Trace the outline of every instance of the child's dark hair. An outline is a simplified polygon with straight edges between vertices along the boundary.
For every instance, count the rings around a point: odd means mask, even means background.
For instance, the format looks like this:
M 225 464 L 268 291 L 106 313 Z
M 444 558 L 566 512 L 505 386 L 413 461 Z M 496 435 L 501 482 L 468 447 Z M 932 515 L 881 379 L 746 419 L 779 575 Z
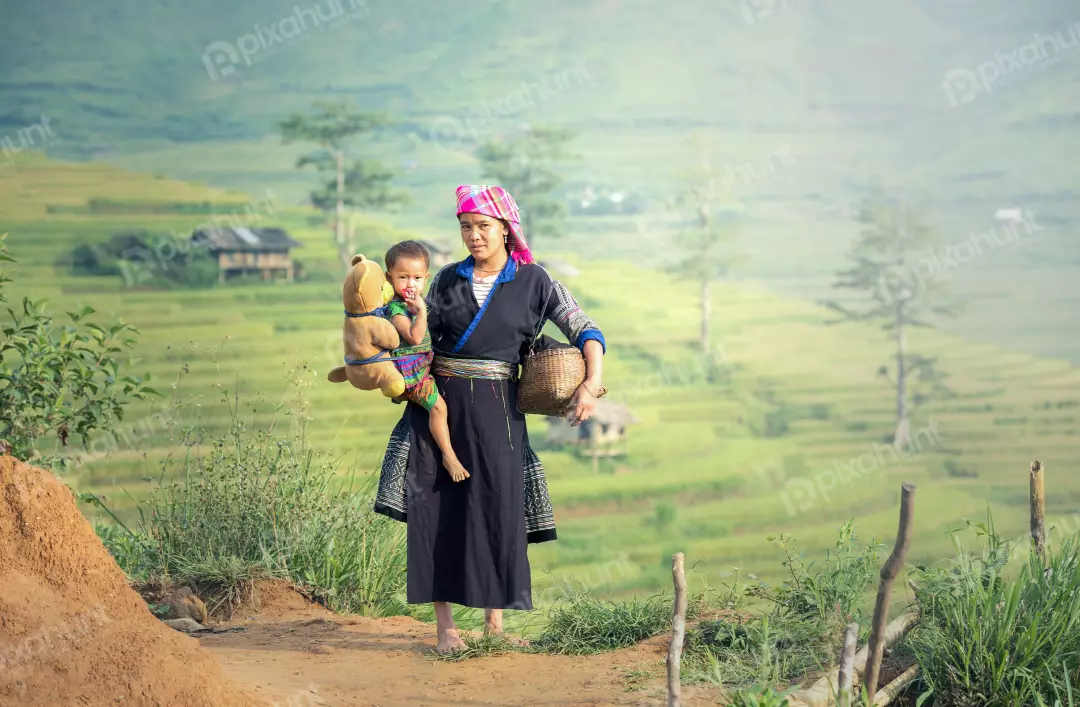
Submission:
M 412 240 L 405 240 L 394 245 L 387 251 L 384 258 L 387 270 L 392 269 L 398 260 L 404 257 L 409 257 L 419 259 L 423 261 L 426 268 L 430 268 L 430 256 L 428 250 L 419 242 Z

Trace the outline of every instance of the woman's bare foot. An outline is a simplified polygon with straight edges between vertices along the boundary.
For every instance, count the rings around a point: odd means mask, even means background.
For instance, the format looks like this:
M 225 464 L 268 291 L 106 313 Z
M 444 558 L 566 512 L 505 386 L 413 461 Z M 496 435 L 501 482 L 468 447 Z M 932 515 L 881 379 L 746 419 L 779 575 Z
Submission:
M 444 466 L 450 474 L 454 482 L 459 482 L 470 477 L 469 473 L 461 463 L 456 459 L 444 458 L 443 463 Z
M 462 639 L 457 629 L 454 628 L 439 632 L 436 649 L 436 653 L 445 655 L 459 652 L 467 648 L 466 642 Z
M 485 619 L 484 632 L 486 635 L 503 634 L 503 613 L 501 609 L 485 609 Z
M 506 634 L 503 629 L 503 615 L 502 610 L 496 609 L 485 610 L 485 620 L 484 635 L 489 636 L 497 636 L 519 647 L 529 647 L 530 643 L 524 639 Z

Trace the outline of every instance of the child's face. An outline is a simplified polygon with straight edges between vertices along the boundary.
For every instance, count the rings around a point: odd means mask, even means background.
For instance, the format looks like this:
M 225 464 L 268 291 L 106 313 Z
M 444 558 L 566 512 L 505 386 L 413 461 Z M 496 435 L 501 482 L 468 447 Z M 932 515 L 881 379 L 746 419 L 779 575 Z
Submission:
M 400 257 L 386 274 L 387 278 L 397 295 L 405 299 L 417 296 L 422 292 L 428 273 L 427 267 L 422 259 L 409 257 Z

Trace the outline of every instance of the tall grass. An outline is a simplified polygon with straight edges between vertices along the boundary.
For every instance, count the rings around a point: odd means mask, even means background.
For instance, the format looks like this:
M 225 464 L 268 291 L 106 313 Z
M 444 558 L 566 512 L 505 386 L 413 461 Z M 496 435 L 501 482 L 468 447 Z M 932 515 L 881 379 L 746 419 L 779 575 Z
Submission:
M 355 467 L 340 474 L 341 460 L 317 453 L 306 446 L 302 394 L 288 411 L 292 424 L 280 432 L 275 421 L 263 428 L 242 421 L 235 405 L 228 430 L 204 444 L 198 444 L 202 431 L 194 424 L 181 431 L 177 453 L 167 458 L 145 501 L 138 505 L 138 521 L 129 528 L 98 499 L 88 498 L 107 510 L 113 521 L 98 532 L 122 568 L 134 579 L 162 578 L 195 585 L 217 598 L 217 603 L 227 609 L 236 605 L 253 580 L 263 577 L 284 577 L 333 610 L 375 616 L 408 613 L 403 599 L 406 564 L 403 525 L 373 514 L 373 476 L 358 484 Z
M 1050 550 L 1045 570 L 1041 559 L 1030 549 L 1014 579 L 1006 575 L 1011 548 L 996 535 L 991 516 L 985 525 L 977 526 L 987 541 L 979 552 L 965 551 L 955 531 L 952 538 L 958 555 L 951 568 L 921 569 L 916 580 L 920 587 L 916 595 L 922 612 L 920 624 L 910 640 L 923 672 L 923 679 L 938 705 L 1001 707 L 1019 705 L 1071 704 L 1072 685 L 1080 681 L 1080 545 L 1075 538 L 1067 538 L 1056 551 Z

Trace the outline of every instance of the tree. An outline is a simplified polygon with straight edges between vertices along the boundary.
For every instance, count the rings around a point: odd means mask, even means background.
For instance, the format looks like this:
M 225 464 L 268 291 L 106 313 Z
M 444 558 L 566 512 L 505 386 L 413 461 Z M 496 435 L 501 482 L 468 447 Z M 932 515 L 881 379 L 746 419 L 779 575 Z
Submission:
M 13 457 L 45 466 L 61 467 L 69 455 L 62 453 L 44 454 L 40 448 L 42 441 L 52 435 L 64 449 L 68 447 L 69 437 L 78 437 L 86 445 L 93 430 L 107 429 L 123 419 L 125 407 L 132 398 L 141 400 L 160 394 L 148 385 L 151 376 L 137 377 L 126 374 L 132 363 L 126 354 L 135 344 L 138 330 L 120 320 L 107 329 L 87 319 L 95 311 L 87 306 L 77 312 L 68 312 L 68 324 L 57 323 L 45 310 L 43 303 L 24 298 L 20 312 L 8 308 L 10 323 L 3 326 L 0 346 L 0 436 Z M 4 233 L 0 238 L 0 263 L 14 262 L 6 247 Z M 13 280 L 0 270 L 0 302 L 6 302 L 5 285 Z
M 566 148 L 576 135 L 573 131 L 554 128 L 532 128 L 523 135 L 510 141 L 488 141 L 477 148 L 476 157 L 481 163 L 484 179 L 493 181 L 510 192 L 521 209 L 523 228 L 527 238 L 533 239 L 533 245 L 540 238 L 556 238 L 563 235 L 561 222 L 568 212 L 562 200 L 552 194 L 566 181 L 561 169 L 563 163 L 578 158 Z
M 296 168 L 313 167 L 326 180 L 321 188 L 310 193 L 311 204 L 328 216 L 333 213 L 334 240 L 342 268 L 347 270 L 355 250 L 354 235 L 345 212 L 346 207 L 375 209 L 391 207 L 408 202 L 408 196 L 390 185 L 397 174 L 371 159 L 351 158 L 347 149 L 350 142 L 360 135 L 369 134 L 391 122 L 380 114 L 354 111 L 346 102 L 331 103 L 316 102 L 311 115 L 294 114 L 277 125 L 284 144 L 298 142 L 315 143 L 320 149 L 298 158 Z
M 674 208 L 689 211 L 696 226 L 677 233 L 674 241 L 682 257 L 670 266 L 668 270 L 675 274 L 691 278 L 700 284 L 700 301 L 701 315 L 700 344 L 703 357 L 708 361 L 712 352 L 711 329 L 711 285 L 724 277 L 744 260 L 732 247 L 739 232 L 729 214 L 717 213 L 726 201 L 727 197 L 711 163 L 707 141 L 699 136 L 691 138 L 691 145 L 701 157 L 699 164 L 682 175 L 684 184 L 673 203 Z M 709 380 L 713 380 L 713 366 L 708 366 Z
M 911 327 L 934 327 L 923 318 L 928 314 L 953 317 L 960 311 L 958 303 L 939 280 L 918 277 L 917 256 L 939 243 L 938 233 L 919 218 L 907 204 L 885 198 L 877 187 L 862 205 L 856 220 L 862 224 L 860 235 L 849 255 L 852 265 L 838 272 L 834 288 L 854 290 L 869 302 L 859 309 L 852 309 L 832 300 L 823 303 L 843 316 L 830 324 L 848 321 L 875 321 L 894 335 L 895 363 L 894 380 L 887 365 L 881 366 L 877 372 L 894 386 L 896 393 L 896 428 L 893 438 L 894 447 L 900 448 L 910 443 L 910 419 L 913 408 L 935 397 L 952 395 L 943 380 L 947 377 L 936 368 L 936 359 L 909 353 L 907 335 Z

